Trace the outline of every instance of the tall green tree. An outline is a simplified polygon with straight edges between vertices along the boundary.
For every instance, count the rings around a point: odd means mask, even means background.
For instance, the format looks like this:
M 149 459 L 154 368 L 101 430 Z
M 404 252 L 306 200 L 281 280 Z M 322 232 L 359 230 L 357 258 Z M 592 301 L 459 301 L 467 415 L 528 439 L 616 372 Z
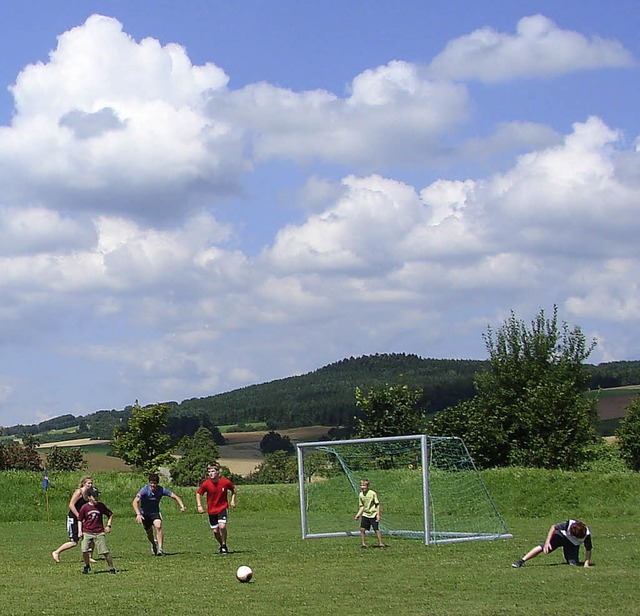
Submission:
M 636 471 L 640 471 L 640 394 L 632 399 L 626 407 L 626 413 L 624 417 L 620 422 L 616 435 L 622 455 L 627 465 L 632 469 Z
M 425 425 L 425 411 L 418 403 L 423 394 L 422 389 L 413 389 L 405 384 L 387 385 L 380 387 L 372 387 L 366 392 L 357 386 L 355 390 L 356 405 L 360 409 L 360 413 L 355 419 L 357 436 L 361 438 L 382 437 L 415 434 L 421 433 Z
M 471 399 L 439 413 L 430 424 L 429 430 L 434 434 L 461 436 L 478 464 L 484 467 L 513 465 L 550 468 L 578 468 L 588 455 L 588 447 L 598 440 L 594 427 L 597 418 L 596 401 L 586 399 L 582 394 L 587 388 L 589 373 L 584 363 L 595 346 L 595 341 L 588 342 L 579 327 L 570 328 L 567 324 L 558 322 L 557 306 L 549 318 L 540 310 L 529 327 L 512 313 L 496 332 L 489 327 L 484 338 L 489 357 L 489 369 L 475 376 L 476 395 Z
M 182 486 L 197 486 L 207 477 L 207 466 L 217 462 L 220 454 L 212 433 L 208 428 L 202 427 L 195 431 L 194 438 L 185 437 L 182 441 L 183 449 L 181 457 L 170 466 L 172 478 L 175 483 Z
M 169 407 L 163 404 L 159 404 L 141 407 L 136 400 L 131 413 L 126 430 L 117 427 L 113 429 L 112 447 L 117 457 L 121 458 L 127 465 L 133 466 L 146 473 L 151 472 L 156 472 L 160 466 L 167 465 L 173 461 L 170 451 L 170 439 L 167 431 Z

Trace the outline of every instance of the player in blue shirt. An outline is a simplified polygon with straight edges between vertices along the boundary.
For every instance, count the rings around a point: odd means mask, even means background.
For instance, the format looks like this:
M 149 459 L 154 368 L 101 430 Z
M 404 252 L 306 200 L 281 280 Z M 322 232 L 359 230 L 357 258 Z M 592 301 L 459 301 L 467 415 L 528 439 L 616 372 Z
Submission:
M 182 512 L 187 510 L 182 500 L 178 495 L 159 485 L 159 476 L 153 473 L 148 476 L 149 483 L 139 490 L 132 503 L 133 508 L 136 514 L 136 521 L 142 524 L 146 532 L 148 539 L 152 545 L 153 554 L 159 556 L 163 556 L 163 549 L 164 535 L 160 510 L 160 501 L 163 496 L 173 498 L 178 504 Z M 156 537 L 154 538 L 154 527 Z

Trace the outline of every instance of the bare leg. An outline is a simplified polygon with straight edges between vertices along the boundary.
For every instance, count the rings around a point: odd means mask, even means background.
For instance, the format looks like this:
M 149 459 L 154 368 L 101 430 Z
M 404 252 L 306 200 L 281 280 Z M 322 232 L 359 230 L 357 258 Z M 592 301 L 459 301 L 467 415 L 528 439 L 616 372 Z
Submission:
M 219 527 L 218 527 L 214 529 L 213 530 L 213 535 L 215 539 L 222 547 L 223 543 Z
M 366 533 L 365 529 L 361 527 L 360 530 L 361 541 L 361 545 L 364 547 L 366 547 L 366 541 L 365 536 L 366 538 Z
M 537 546 L 532 549 L 524 556 L 523 555 L 522 560 L 525 562 L 537 556 L 541 553 L 542 553 L 543 549 L 541 546 Z
M 59 564 L 60 560 L 59 557 L 60 553 L 77 546 L 77 542 L 69 541 L 60 546 L 60 547 L 51 553 L 52 557 L 55 562 Z
M 382 536 L 382 532 L 379 530 L 377 530 L 376 533 L 378 539 L 379 545 L 379 547 L 385 547 L 385 545 Z
M 150 527 L 146 529 L 147 538 L 152 545 L 155 545 L 154 533 L 153 532 L 153 527 L 150 526 Z
M 164 535 L 163 528 L 161 520 L 154 520 L 154 526 L 156 530 L 156 538 L 159 552 L 163 552 L 163 545 Z

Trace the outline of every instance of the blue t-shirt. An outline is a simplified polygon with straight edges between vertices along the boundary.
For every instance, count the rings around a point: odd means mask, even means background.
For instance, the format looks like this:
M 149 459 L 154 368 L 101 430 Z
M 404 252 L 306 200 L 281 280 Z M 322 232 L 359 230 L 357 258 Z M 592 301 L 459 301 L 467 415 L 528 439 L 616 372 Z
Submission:
M 163 496 L 171 497 L 174 494 L 169 490 L 159 485 L 156 488 L 153 492 L 149 484 L 147 484 L 138 492 L 137 497 L 140 502 L 140 510 L 143 515 L 157 514 L 159 511 L 160 501 Z

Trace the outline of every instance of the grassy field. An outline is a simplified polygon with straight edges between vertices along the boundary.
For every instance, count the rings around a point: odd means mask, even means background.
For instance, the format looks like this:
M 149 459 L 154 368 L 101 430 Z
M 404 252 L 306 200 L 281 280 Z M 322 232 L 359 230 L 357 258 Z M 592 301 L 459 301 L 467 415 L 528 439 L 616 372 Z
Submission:
M 113 473 L 95 476 L 105 501 L 115 510 L 114 530 L 108 539 L 119 575 L 105 575 L 106 563 L 100 561 L 89 576 L 82 576 L 79 548 L 64 553 L 58 566 L 49 555 L 65 539 L 64 518 L 68 495 L 79 479 L 78 474 L 52 474 L 48 514 L 39 473 L 0 473 L 0 606 L 1 614 L 73 614 L 99 610 L 112 614 L 276 614 L 427 614 L 446 615 L 577 614 L 637 614 L 640 603 L 640 535 L 638 528 L 640 505 L 640 475 L 629 473 L 599 475 L 510 469 L 484 472 L 484 478 L 513 535 L 513 540 L 426 547 L 418 540 L 388 538 L 389 549 L 360 550 L 358 537 L 301 540 L 296 486 L 242 486 L 229 528 L 230 555 L 218 556 L 205 517 L 194 513 L 194 488 L 175 488 L 190 508 L 182 515 L 172 500 L 163 503 L 167 557 L 153 558 L 141 527 L 134 522 L 130 502 L 144 478 L 134 474 Z M 563 566 L 560 553 L 539 557 L 518 571 L 509 564 L 543 539 L 550 525 L 569 516 L 584 517 L 594 533 L 593 569 Z M 254 568 L 253 582 L 242 585 L 233 578 L 236 568 L 244 563 Z

